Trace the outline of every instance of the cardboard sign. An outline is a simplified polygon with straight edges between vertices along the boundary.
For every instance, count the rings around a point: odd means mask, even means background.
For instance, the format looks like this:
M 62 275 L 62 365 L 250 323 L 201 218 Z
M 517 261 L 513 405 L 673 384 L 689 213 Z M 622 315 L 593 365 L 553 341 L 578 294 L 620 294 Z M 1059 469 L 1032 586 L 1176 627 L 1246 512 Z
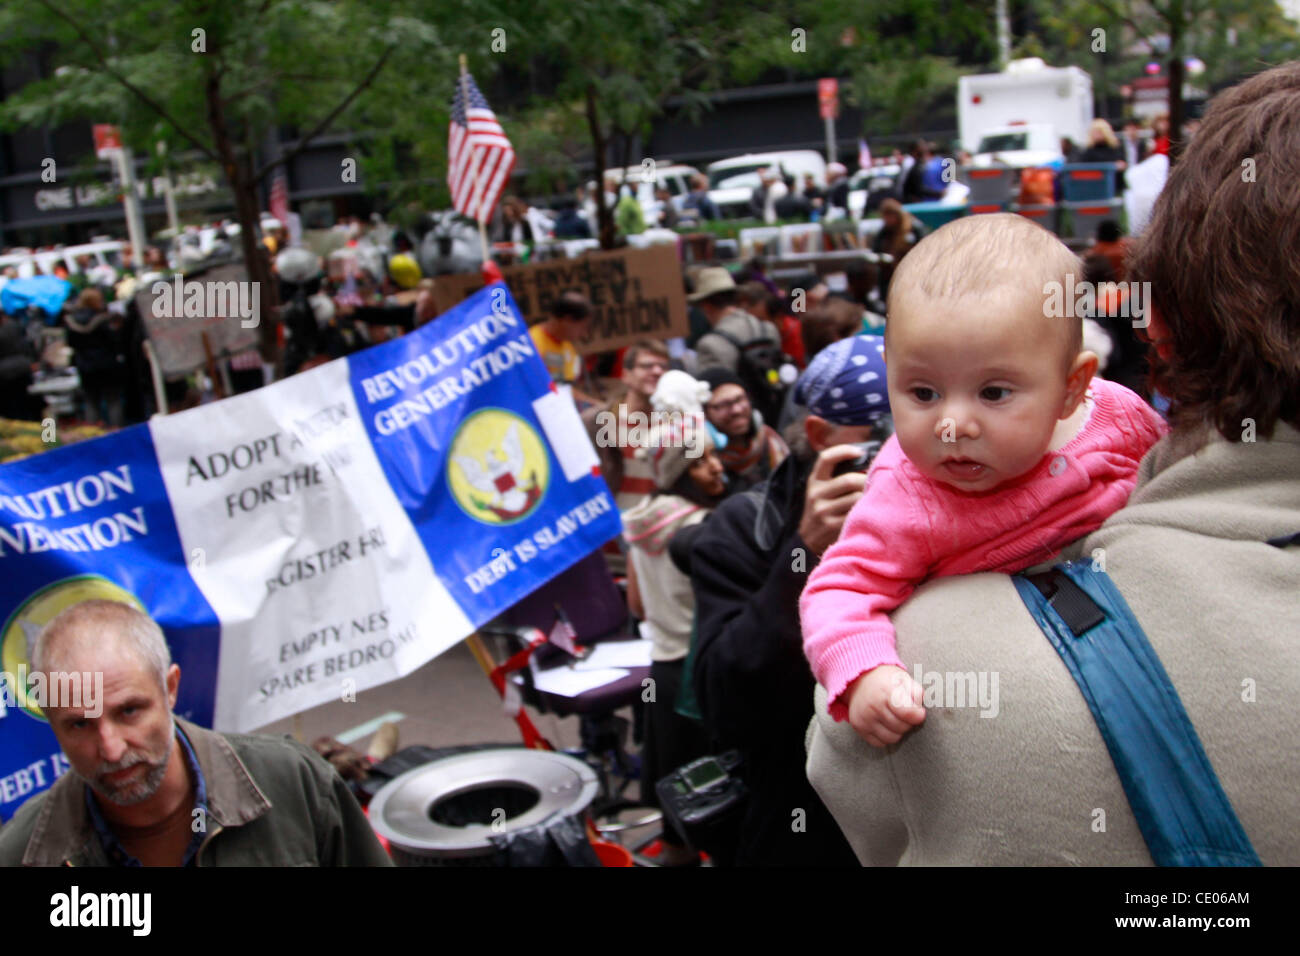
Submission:
M 206 364 L 202 335 L 207 333 L 214 356 L 231 355 L 257 345 L 259 340 L 258 323 L 273 320 L 261 315 L 256 284 L 249 282 L 242 263 L 237 262 L 141 284 L 134 298 L 164 376 L 184 375 Z
M 548 317 L 551 304 L 562 292 L 573 288 L 586 294 L 592 305 L 593 315 L 588 338 L 577 345 L 584 354 L 621 348 L 643 338 L 666 339 L 688 335 L 689 325 L 681 269 L 675 246 L 661 245 L 646 248 L 587 253 L 584 257 L 502 268 L 504 278 L 521 311 L 532 324 Z M 440 313 L 450 309 L 485 285 L 477 273 L 436 277 L 434 296 Z

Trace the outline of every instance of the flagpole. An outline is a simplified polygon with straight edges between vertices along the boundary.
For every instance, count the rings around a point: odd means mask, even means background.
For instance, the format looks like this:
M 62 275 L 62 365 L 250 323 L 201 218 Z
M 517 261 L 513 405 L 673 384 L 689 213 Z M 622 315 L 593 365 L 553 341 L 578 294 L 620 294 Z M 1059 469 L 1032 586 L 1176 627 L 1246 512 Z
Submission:
M 459 54 L 461 95 L 466 114 L 467 124 L 469 105 L 467 59 L 465 54 Z M 477 218 L 481 247 L 482 258 L 485 264 L 490 259 L 485 220 L 482 215 L 482 209 L 481 205 Z M 480 187 L 482 184 L 482 174 L 480 170 Z

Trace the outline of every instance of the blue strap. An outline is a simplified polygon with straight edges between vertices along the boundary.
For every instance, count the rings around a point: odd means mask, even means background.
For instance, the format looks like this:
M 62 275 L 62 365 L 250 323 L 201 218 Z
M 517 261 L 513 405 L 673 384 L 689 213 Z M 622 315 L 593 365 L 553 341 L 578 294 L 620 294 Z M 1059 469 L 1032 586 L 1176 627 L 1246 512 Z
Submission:
M 1094 570 L 1091 560 L 1079 560 L 1057 566 L 1044 574 L 1011 578 L 1029 611 L 1061 657 L 1087 703 L 1107 747 L 1152 858 L 1158 866 L 1262 866 L 1224 791 L 1174 688 L 1127 603 L 1104 571 Z

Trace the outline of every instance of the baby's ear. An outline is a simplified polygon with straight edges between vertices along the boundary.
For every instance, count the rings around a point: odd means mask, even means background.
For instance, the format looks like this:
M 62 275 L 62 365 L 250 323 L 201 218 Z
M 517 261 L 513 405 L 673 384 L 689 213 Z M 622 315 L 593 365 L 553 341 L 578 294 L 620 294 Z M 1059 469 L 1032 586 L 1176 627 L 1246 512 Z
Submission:
M 1067 377 L 1067 390 L 1061 418 L 1068 418 L 1075 411 L 1082 400 L 1090 382 L 1097 372 L 1099 365 L 1098 356 L 1093 352 L 1085 350 L 1079 353 L 1073 363 Z

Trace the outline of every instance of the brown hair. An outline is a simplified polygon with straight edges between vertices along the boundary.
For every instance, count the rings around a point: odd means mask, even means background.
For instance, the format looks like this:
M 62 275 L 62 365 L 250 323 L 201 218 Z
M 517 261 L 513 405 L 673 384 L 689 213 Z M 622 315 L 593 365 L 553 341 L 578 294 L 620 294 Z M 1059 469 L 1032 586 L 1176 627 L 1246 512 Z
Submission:
M 891 197 L 886 199 L 880 204 L 879 211 L 882 217 L 887 211 L 899 217 L 899 225 L 897 230 L 891 231 L 889 225 L 882 225 L 881 230 L 885 240 L 881 250 L 894 256 L 896 262 L 911 249 L 912 243 L 913 218 L 898 200 Z
M 863 330 L 863 308 L 840 298 L 828 298 L 823 304 L 807 313 L 801 320 L 801 336 L 805 350 L 805 360 L 809 363 L 818 352 L 837 341 L 853 336 Z
M 591 306 L 589 301 L 583 293 L 575 289 L 566 289 L 550 304 L 550 314 L 555 318 L 577 322 L 586 320 L 591 314 Z
M 779 298 L 773 295 L 765 285 L 756 281 L 750 281 L 739 286 L 737 290 L 737 301 L 743 307 L 751 305 L 762 305 L 768 319 L 775 320 L 779 315 L 781 308 L 781 303 Z
M 94 287 L 90 287 L 83 290 L 79 295 L 77 301 L 78 308 L 92 310 L 97 313 L 104 311 L 105 305 L 103 296 L 99 289 Z
M 1164 360 L 1151 349 L 1152 384 L 1171 400 L 1170 418 L 1175 430 L 1210 425 L 1231 442 L 1243 439 L 1244 419 L 1252 419 L 1259 434 L 1270 438 L 1279 419 L 1300 429 L 1300 268 L 1295 260 L 1300 224 L 1300 63 L 1291 63 L 1256 76 L 1219 94 L 1210 105 L 1198 134 L 1190 140 L 1157 201 L 1149 224 L 1135 243 L 1129 262 L 1129 280 L 1151 283 L 1151 303 L 1168 329 L 1172 355 Z
M 670 355 L 666 345 L 661 341 L 653 339 L 641 339 L 626 348 L 623 359 L 623 367 L 629 369 L 634 366 L 641 353 L 650 353 L 666 360 L 670 360 Z

